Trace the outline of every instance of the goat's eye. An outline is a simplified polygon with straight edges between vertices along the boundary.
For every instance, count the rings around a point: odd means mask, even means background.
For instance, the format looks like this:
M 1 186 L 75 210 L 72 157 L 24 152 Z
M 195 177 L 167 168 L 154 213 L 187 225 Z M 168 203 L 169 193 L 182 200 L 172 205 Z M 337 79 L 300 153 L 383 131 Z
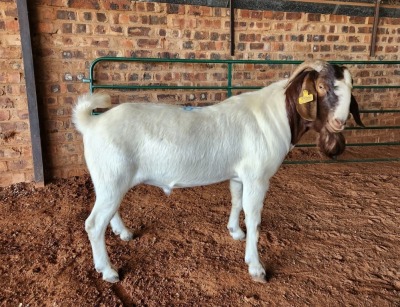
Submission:
M 334 86 L 334 90 L 338 90 L 339 88 L 339 86 Z

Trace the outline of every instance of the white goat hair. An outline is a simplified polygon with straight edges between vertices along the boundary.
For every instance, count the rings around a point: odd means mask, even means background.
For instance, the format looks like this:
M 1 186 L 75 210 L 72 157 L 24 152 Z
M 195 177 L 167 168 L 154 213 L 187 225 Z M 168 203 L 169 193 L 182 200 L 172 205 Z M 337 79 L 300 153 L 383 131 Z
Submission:
M 282 80 L 274 83 L 260 90 L 232 97 L 216 105 L 200 108 L 190 108 L 161 104 L 139 103 L 125 103 L 113 108 L 98 116 L 91 115 L 92 109 L 111 107 L 110 96 L 102 94 L 84 95 L 80 97 L 73 113 L 73 121 L 83 136 L 86 162 L 94 184 L 96 196 L 95 206 L 84 224 L 92 246 L 95 268 L 102 273 L 105 281 L 114 282 L 119 280 L 118 274 L 110 263 L 104 239 L 106 226 L 110 223 L 114 232 L 124 240 L 128 240 L 133 236 L 123 223 L 118 211 L 123 195 L 132 187 L 140 183 L 150 184 L 161 188 L 168 194 L 173 188 L 205 185 L 230 180 L 230 188 L 232 196 L 232 208 L 228 223 L 229 232 L 234 239 L 239 240 L 246 239 L 245 260 L 249 267 L 249 273 L 255 281 L 265 281 L 265 270 L 259 259 L 257 246 L 263 201 L 269 185 L 269 179 L 275 174 L 291 147 L 292 134 L 285 99 L 288 80 Z M 349 115 L 350 94 L 346 92 L 344 102 L 339 102 L 340 107 L 347 110 L 342 115 L 341 122 L 345 121 Z M 321 61 L 316 61 L 303 67 L 319 72 L 328 64 Z M 242 209 L 245 214 L 245 221 L 247 236 L 239 226 L 239 217 Z M 351 86 L 347 80 L 335 80 L 344 84 L 339 91 L 351 91 Z

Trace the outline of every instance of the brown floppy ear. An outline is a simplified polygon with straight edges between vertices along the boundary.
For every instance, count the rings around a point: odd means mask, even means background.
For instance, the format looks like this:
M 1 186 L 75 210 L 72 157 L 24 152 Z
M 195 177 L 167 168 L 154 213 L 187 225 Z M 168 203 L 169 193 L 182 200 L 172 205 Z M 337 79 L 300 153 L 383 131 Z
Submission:
M 304 119 L 308 121 L 315 121 L 317 116 L 317 100 L 318 96 L 315 85 L 316 74 L 312 72 L 308 73 L 304 79 L 299 97 L 296 103 L 296 109 L 299 115 Z

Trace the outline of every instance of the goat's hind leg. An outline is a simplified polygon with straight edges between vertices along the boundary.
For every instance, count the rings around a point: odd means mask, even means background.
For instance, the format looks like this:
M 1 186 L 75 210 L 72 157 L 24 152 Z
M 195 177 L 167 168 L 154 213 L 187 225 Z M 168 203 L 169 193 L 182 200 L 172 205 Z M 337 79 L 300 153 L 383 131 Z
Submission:
M 244 240 L 246 236 L 243 230 L 241 229 L 239 224 L 240 214 L 242 210 L 243 183 L 232 180 L 230 182 L 230 188 L 232 199 L 232 206 L 227 227 L 231 235 L 234 240 Z
M 124 241 L 128 241 L 132 239 L 133 238 L 133 234 L 125 225 L 118 211 L 114 214 L 114 215 L 110 222 L 111 227 L 115 235 L 119 235 L 122 240 Z
M 106 248 L 105 239 L 105 231 L 112 218 L 116 215 L 122 198 L 126 191 L 121 189 L 122 188 L 116 189 L 114 185 L 114 190 L 112 190 L 108 187 L 96 187 L 96 201 L 91 213 L 85 223 L 85 228 L 88 234 L 92 249 L 94 263 L 96 270 L 102 274 L 104 280 L 114 283 L 119 281 L 119 277 L 117 272 L 111 265 Z

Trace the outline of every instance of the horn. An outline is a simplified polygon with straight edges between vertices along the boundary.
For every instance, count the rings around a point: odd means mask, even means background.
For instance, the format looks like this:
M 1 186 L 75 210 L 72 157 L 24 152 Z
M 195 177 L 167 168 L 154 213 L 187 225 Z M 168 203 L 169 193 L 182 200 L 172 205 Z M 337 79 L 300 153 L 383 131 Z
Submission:
M 290 84 L 290 83 L 298 74 L 307 69 L 314 70 L 318 72 L 320 72 L 329 64 L 325 61 L 321 60 L 309 60 L 300 64 L 291 75 L 289 79 L 288 80 L 288 84 Z
M 360 126 L 365 128 L 365 126 L 362 122 L 360 116 L 358 104 L 354 96 L 352 94 L 351 96 L 350 109 L 350 113 L 351 113 L 356 123 Z

